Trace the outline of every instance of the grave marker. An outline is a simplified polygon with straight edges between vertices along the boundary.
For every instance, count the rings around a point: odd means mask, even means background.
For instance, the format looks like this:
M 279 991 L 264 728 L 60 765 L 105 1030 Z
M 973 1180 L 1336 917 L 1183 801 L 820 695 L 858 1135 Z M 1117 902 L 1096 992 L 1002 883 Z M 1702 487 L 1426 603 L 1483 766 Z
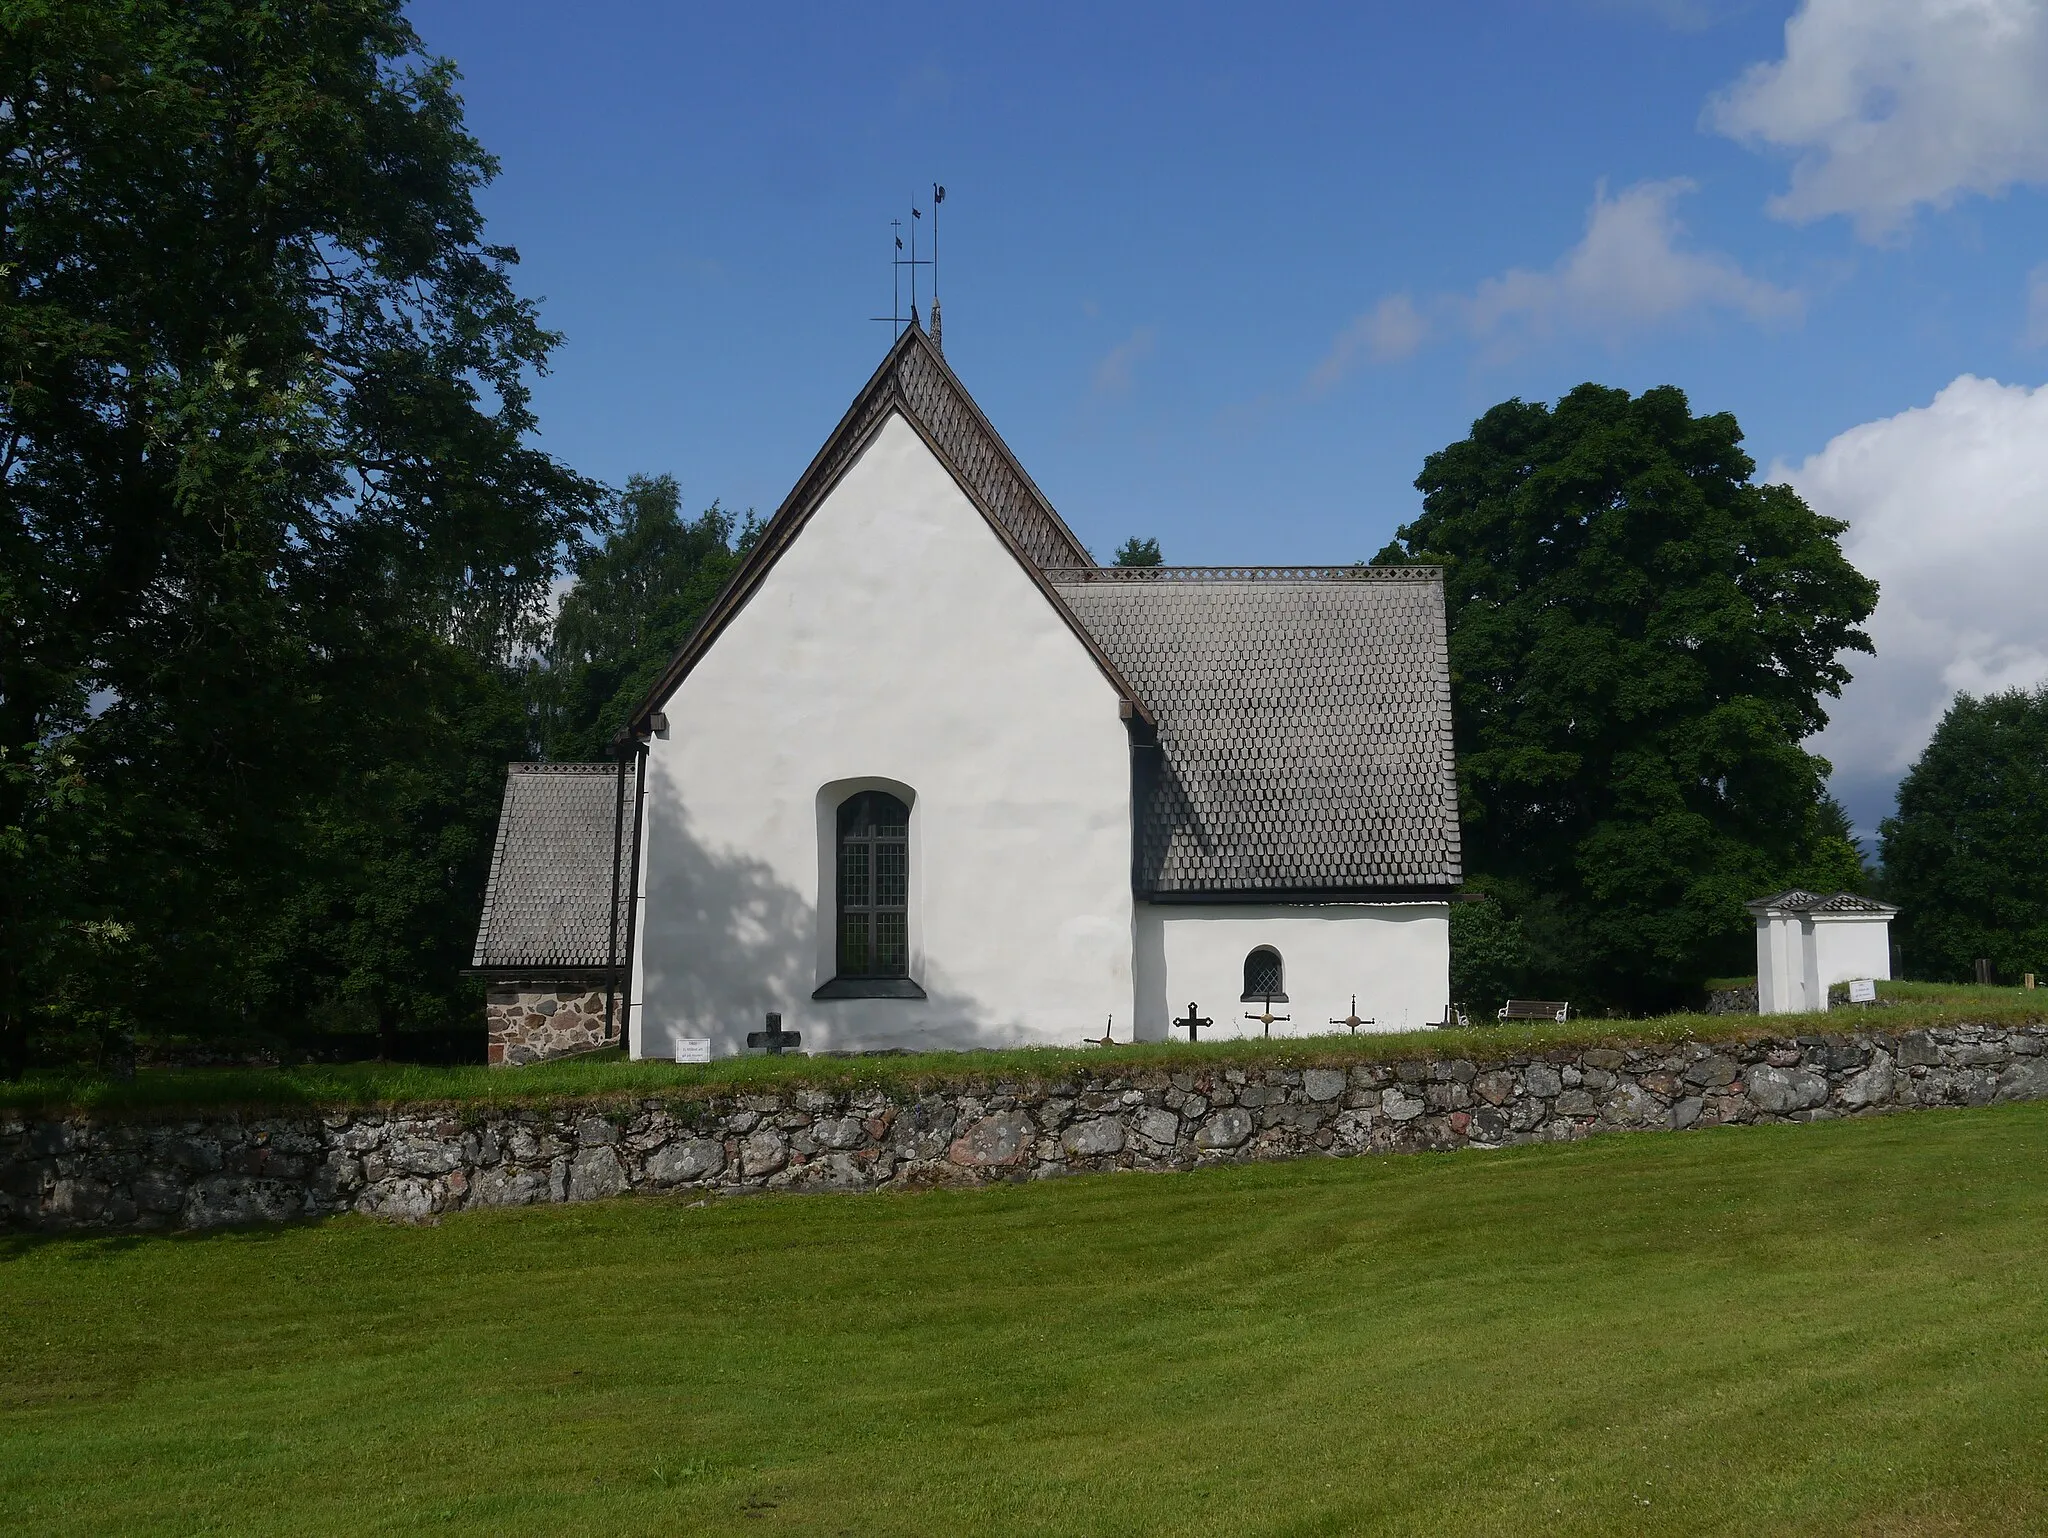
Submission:
M 765 1030 L 748 1033 L 747 1047 L 763 1049 L 771 1055 L 780 1055 L 799 1046 L 802 1038 L 800 1033 L 783 1030 L 779 1012 L 767 1012 Z

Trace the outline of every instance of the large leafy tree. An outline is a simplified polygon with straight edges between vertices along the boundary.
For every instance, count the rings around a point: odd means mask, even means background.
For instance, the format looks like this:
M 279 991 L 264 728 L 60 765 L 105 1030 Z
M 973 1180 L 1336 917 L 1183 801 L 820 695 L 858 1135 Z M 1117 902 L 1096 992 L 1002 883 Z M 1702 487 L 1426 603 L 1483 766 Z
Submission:
M 574 579 L 554 623 L 536 693 L 540 703 L 543 743 L 550 758 L 587 761 L 609 753 L 613 740 L 758 538 L 761 526 L 750 513 L 742 520 L 714 504 L 692 520 L 682 517 L 680 490 L 672 475 L 631 476 L 625 488 L 606 500 L 603 543 L 584 550 L 576 561 Z
M 1826 721 L 1821 702 L 1848 678 L 1841 654 L 1871 647 L 1860 625 L 1875 605 L 1876 586 L 1849 566 L 1837 543 L 1844 524 L 1815 515 L 1789 487 L 1757 484 L 1732 415 L 1694 416 L 1682 391 L 1666 386 L 1637 395 L 1584 384 L 1552 406 L 1513 400 L 1487 411 L 1466 439 L 1430 456 L 1417 482 L 1424 510 L 1377 559 L 1444 565 L 1468 869 L 1522 926 L 1533 959 L 1525 985 L 1570 989 L 1583 1000 L 1638 1008 L 1669 1004 L 1743 958 L 1749 926 L 1742 902 L 1794 881 L 1853 886 L 1862 864 L 1823 785 L 1829 766 L 1800 745 Z
M 1956 699 L 1899 789 L 1896 815 L 1881 825 L 1881 855 L 1885 896 L 1902 907 L 1894 926 L 1905 962 L 1915 975 L 1939 980 L 1968 981 L 1980 957 L 2009 978 L 2028 971 L 2048 971 L 2048 688 Z
M 377 773 L 447 747 L 449 679 L 510 673 L 535 636 L 557 560 L 589 519 L 595 489 L 532 447 L 528 381 L 556 341 L 510 286 L 512 251 L 487 243 L 474 197 L 495 164 L 463 127 L 452 66 L 424 56 L 396 0 L 23 0 L 0 8 L 0 675 L 0 1060 L 20 1066 L 31 1009 L 229 1022 L 257 1007 L 270 921 L 302 897 L 307 860 L 353 820 L 389 821 L 367 792 Z M 467 880 L 466 854 L 436 867 L 444 884 Z M 407 828 L 399 843 L 433 844 L 432 826 Z

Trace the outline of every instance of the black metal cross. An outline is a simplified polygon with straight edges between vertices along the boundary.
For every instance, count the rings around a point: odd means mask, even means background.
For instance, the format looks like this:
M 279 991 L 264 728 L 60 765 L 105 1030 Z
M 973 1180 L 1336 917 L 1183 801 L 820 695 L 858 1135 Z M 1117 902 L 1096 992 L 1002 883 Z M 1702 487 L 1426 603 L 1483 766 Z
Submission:
M 747 1033 L 747 1047 L 765 1049 L 770 1055 L 779 1055 L 785 1051 L 797 1048 L 802 1040 L 800 1032 L 782 1030 L 781 1015 L 776 1012 L 768 1012 L 766 1016 L 766 1029 Z
M 1198 1017 L 1195 1003 L 1191 1001 L 1188 1006 L 1187 1018 L 1172 1021 L 1173 1026 L 1187 1028 L 1188 1038 L 1191 1043 L 1196 1041 L 1199 1028 L 1213 1026 L 1214 1020 Z
M 1356 1013 L 1356 998 L 1355 993 L 1351 998 L 1350 1012 L 1347 1017 L 1329 1019 L 1328 1023 L 1337 1024 L 1345 1024 L 1354 1036 L 1358 1026 L 1377 1023 L 1372 1019 L 1358 1017 Z
M 1264 1001 L 1261 1014 L 1246 1013 L 1244 1018 L 1262 1023 L 1265 1037 L 1270 1040 L 1270 1027 L 1272 1023 L 1290 1021 L 1292 1016 L 1273 1016 L 1270 1009 L 1272 999 L 1269 994 Z

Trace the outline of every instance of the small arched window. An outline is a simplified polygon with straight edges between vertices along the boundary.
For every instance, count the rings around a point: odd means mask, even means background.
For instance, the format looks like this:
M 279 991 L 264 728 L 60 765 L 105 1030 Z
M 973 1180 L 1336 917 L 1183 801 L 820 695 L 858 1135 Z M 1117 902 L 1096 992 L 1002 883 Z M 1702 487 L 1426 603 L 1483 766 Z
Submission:
M 842 979 L 900 979 L 908 976 L 908 807 L 896 797 L 881 791 L 866 791 L 846 800 L 838 811 L 837 972 Z
M 1242 1001 L 1285 1001 L 1283 960 L 1279 952 L 1270 946 L 1259 946 L 1248 953 L 1244 961 Z

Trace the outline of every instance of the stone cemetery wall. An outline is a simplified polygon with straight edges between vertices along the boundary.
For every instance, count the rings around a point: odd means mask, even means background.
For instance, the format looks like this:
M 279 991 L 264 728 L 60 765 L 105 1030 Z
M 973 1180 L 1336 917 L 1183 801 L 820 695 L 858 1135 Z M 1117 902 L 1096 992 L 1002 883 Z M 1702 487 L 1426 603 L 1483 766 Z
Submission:
M 576 988 L 560 991 L 534 983 L 494 984 L 487 991 L 488 1062 L 493 1065 L 516 1066 L 593 1050 L 605 1045 L 605 990 Z
M 0 1111 L 0 1226 L 54 1229 L 197 1228 L 353 1212 L 412 1222 L 470 1209 L 593 1199 L 628 1192 L 866 1191 L 980 1183 L 1122 1169 L 1178 1170 L 1235 1160 L 1398 1153 L 1577 1139 L 1600 1132 L 1815 1120 L 1888 1111 L 2048 1098 L 2048 1026 L 1961 1026 L 1893 1035 L 1880 1031 L 1622 1050 L 1596 1047 L 1494 1059 L 1409 1060 L 1326 1068 L 1195 1066 L 1083 1075 L 1056 1082 L 971 1081 L 919 1095 L 807 1089 L 464 1115 L 429 1109 L 247 1117 L 219 1115 L 152 1124 L 83 1118 L 28 1120 Z

